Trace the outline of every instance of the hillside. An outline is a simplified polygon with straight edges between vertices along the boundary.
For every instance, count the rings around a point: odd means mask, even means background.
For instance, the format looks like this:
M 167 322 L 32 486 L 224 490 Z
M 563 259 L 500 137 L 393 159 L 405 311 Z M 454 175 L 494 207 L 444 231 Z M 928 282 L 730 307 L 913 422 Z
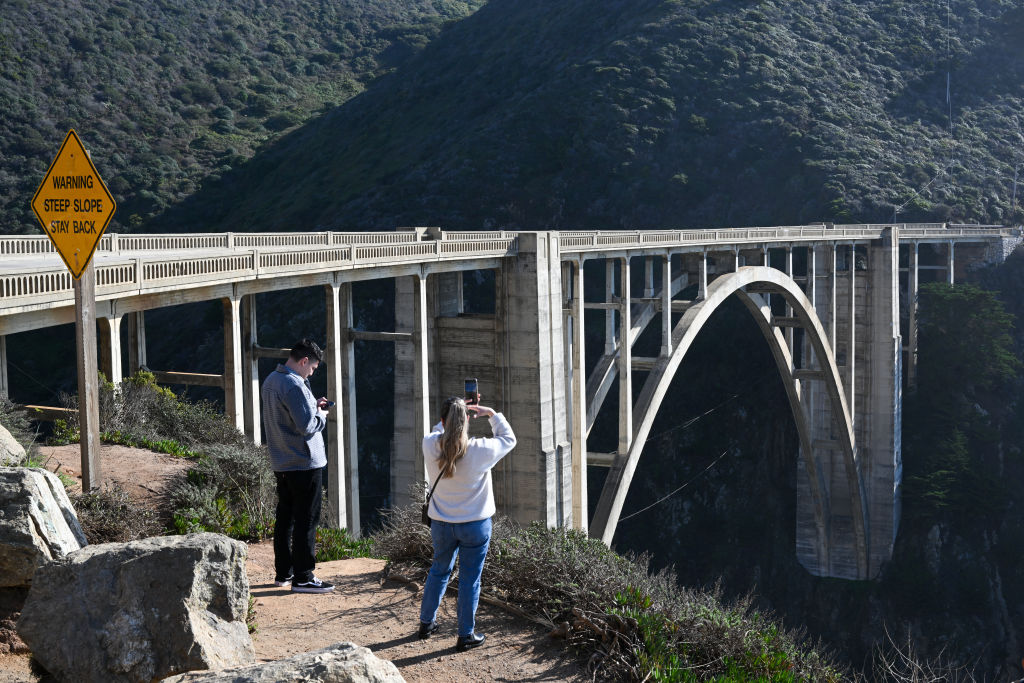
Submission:
M 40 231 L 28 204 L 69 127 L 77 129 L 119 205 L 111 227 L 115 232 L 141 228 L 171 205 L 197 191 L 203 183 L 247 161 L 258 148 L 320 112 L 343 104 L 383 73 L 404 62 L 437 34 L 444 22 L 466 16 L 482 0 L 348 0 L 279 0 L 269 3 L 252 0 L 162 0 L 41 3 L 13 0 L 0 4 L 0 208 L 0 232 L 11 234 Z
M 0 6 L 0 205 L 4 232 L 36 231 L 28 201 L 67 128 L 77 127 L 119 203 L 115 230 L 389 229 L 399 223 L 450 227 L 649 227 L 883 220 L 918 218 L 1010 223 L 1014 166 L 1024 160 L 1024 11 L 1008 0 L 967 0 L 950 5 L 883 0 L 835 3 L 822 0 L 739 2 L 477 0 L 388 0 L 381 2 L 128 2 L 104 0 L 91 6 L 40 6 L 11 1 Z

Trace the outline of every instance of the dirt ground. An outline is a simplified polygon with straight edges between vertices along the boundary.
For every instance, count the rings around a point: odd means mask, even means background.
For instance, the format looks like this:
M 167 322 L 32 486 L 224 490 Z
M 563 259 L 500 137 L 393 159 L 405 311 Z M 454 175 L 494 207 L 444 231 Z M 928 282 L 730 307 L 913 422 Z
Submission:
M 430 639 L 421 641 L 416 636 L 421 591 L 417 585 L 389 581 L 382 584 L 383 560 L 355 559 L 318 564 L 316 575 L 337 585 L 335 592 L 321 595 L 295 594 L 273 585 L 273 551 L 269 542 L 250 545 L 247 566 L 251 592 L 254 598 L 256 631 L 252 637 L 258 661 L 271 661 L 348 640 L 372 649 L 378 657 L 392 661 L 407 681 L 455 682 L 460 681 L 579 681 L 590 680 L 574 658 L 541 627 L 482 602 L 477 615 L 477 630 L 488 637 L 484 645 L 464 653 L 455 652 L 456 631 L 455 595 L 445 597 L 438 616 L 440 628 Z M 116 482 L 141 502 L 157 501 L 172 476 L 187 466 L 187 461 L 172 456 L 118 446 L 102 446 L 100 459 L 103 482 Z M 25 595 L 25 590 L 0 589 L 0 683 L 42 682 L 53 680 L 34 665 L 30 654 L 12 630 Z M 77 445 L 41 448 L 47 469 L 80 479 L 80 453 Z

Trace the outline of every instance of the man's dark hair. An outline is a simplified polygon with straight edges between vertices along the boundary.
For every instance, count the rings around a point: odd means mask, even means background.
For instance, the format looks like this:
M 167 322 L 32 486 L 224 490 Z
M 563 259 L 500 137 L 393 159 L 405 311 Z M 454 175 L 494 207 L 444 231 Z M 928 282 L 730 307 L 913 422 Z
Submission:
M 319 346 L 311 339 L 305 338 L 295 344 L 290 351 L 290 358 L 294 361 L 299 361 L 303 358 L 307 357 L 312 361 L 322 362 L 323 358 L 323 352 Z

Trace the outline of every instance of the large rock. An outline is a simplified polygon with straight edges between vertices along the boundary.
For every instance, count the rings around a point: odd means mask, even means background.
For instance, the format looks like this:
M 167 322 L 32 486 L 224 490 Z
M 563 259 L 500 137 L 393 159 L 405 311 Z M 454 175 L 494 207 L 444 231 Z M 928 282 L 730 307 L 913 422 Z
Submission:
M 0 426 L 0 467 L 15 466 L 22 464 L 25 457 L 25 449 L 2 424 Z
M 61 481 L 53 474 L 41 468 L 0 468 L 0 587 L 29 586 L 36 568 L 84 547 L 87 542 Z
M 314 652 L 302 653 L 286 659 L 268 663 L 209 672 L 192 672 L 165 679 L 165 683 L 276 683 L 283 680 L 292 683 L 399 683 L 405 681 L 393 663 L 377 658 L 369 649 L 345 641 Z
M 217 669 L 253 663 L 255 656 L 245 619 L 248 607 L 249 587 L 245 569 L 246 545 L 221 535 L 204 533 L 182 536 L 150 538 L 132 542 L 92 545 L 38 569 L 16 629 L 43 667 L 62 681 L 150 681 L 195 669 Z

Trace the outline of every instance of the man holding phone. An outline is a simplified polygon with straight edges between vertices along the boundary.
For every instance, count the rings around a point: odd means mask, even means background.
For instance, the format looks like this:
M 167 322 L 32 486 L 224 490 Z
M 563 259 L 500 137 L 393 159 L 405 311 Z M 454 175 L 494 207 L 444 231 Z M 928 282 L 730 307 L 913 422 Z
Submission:
M 274 532 L 275 584 L 281 587 L 290 586 L 292 592 L 325 593 L 334 590 L 334 585 L 315 578 L 315 532 L 320 519 L 324 469 L 327 463 L 322 433 L 327 423 L 327 410 L 333 403 L 324 398 L 315 399 L 308 380 L 322 360 L 322 349 L 312 340 L 304 339 L 294 345 L 287 360 L 265 379 L 261 389 L 261 402 L 268 449 L 277 484 L 278 500 Z

